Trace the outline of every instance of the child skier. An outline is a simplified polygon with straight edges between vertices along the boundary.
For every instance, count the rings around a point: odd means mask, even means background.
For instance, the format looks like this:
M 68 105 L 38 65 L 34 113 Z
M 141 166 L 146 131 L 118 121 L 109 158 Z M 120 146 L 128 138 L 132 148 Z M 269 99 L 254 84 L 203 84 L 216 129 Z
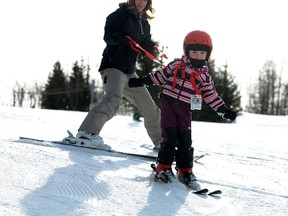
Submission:
M 236 117 L 236 113 L 228 108 L 221 97 L 217 93 L 212 79 L 208 72 L 207 63 L 212 51 L 212 40 L 209 34 L 203 31 L 197 30 L 187 34 L 184 40 L 184 54 L 182 58 L 176 59 L 171 62 L 165 67 L 158 71 L 149 73 L 147 76 L 140 78 L 130 78 L 128 83 L 130 87 L 142 87 L 145 85 L 162 85 L 161 98 L 161 122 L 162 136 L 163 140 L 160 147 L 157 159 L 157 165 L 155 178 L 166 183 L 171 182 L 175 179 L 171 166 L 175 158 L 177 169 L 177 178 L 188 187 L 196 190 L 201 188 L 196 178 L 192 171 L 193 163 L 193 151 L 191 135 L 191 109 L 201 109 L 202 97 L 206 103 L 222 117 L 233 121 Z

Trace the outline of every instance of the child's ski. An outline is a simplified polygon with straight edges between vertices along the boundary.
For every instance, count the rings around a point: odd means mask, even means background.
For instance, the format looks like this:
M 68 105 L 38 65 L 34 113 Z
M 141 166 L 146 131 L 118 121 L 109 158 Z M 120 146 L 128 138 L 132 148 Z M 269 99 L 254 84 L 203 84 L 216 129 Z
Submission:
M 206 188 L 205 188 L 198 190 L 194 190 L 193 188 L 189 188 L 189 187 L 185 185 L 192 193 L 196 194 L 205 195 L 205 194 L 211 196 L 215 195 L 219 195 L 223 193 L 222 192 L 221 190 L 216 190 L 209 192 L 210 191 Z M 151 168 L 152 168 L 155 173 L 156 171 L 156 166 L 155 164 L 151 164 Z
M 208 193 L 208 195 L 213 196 L 214 195 L 218 195 L 222 194 L 222 191 L 220 190 L 215 190 L 213 191 Z
M 192 188 L 188 187 L 185 185 L 187 188 L 188 189 L 193 193 L 196 194 L 200 194 L 201 195 L 202 194 L 203 195 L 208 193 L 210 191 L 206 188 L 205 188 L 199 190 L 195 190 Z M 151 164 L 151 167 L 156 174 L 156 165 L 155 164 Z

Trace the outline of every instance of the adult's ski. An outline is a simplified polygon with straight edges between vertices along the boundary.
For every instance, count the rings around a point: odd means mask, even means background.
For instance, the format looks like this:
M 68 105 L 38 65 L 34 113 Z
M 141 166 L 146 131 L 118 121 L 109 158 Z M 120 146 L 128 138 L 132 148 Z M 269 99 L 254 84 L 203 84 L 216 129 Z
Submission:
M 29 140 L 31 141 L 44 143 L 45 142 L 56 144 L 69 146 L 78 147 L 95 150 L 103 151 L 107 152 L 120 154 L 128 156 L 138 157 L 150 160 L 155 161 L 157 157 L 152 155 L 146 155 L 134 153 L 124 152 L 111 149 L 104 149 L 99 147 L 93 146 L 84 145 L 76 143 L 74 144 L 70 143 L 70 144 L 65 142 L 59 141 L 55 141 L 39 139 L 29 137 L 25 137 L 21 136 L 18 138 L 21 140 Z
M 35 142 L 46 143 L 44 142 L 56 144 L 69 146 L 78 147 L 95 150 L 103 151 L 107 152 L 120 154 L 123 155 L 137 157 L 153 161 L 155 161 L 157 157 L 157 153 L 156 155 L 147 155 L 135 153 L 124 152 L 111 149 L 106 149 L 94 146 L 86 145 L 79 143 L 69 143 L 61 141 L 57 141 L 40 139 L 28 137 L 20 136 L 19 139 L 22 140 L 27 140 Z M 202 157 L 202 155 L 199 156 Z

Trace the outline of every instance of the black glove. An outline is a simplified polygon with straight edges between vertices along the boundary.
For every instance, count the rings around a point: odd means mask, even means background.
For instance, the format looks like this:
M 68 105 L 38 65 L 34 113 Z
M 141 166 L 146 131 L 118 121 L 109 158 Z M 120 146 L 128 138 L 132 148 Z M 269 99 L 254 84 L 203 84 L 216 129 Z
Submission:
M 141 78 L 130 78 L 128 82 L 128 85 L 130 88 L 135 87 L 143 87 L 144 86 L 143 79 Z
M 238 114 L 234 111 L 230 109 L 224 105 L 222 106 L 217 110 L 217 114 L 223 118 L 226 119 L 230 119 L 228 120 L 234 121 L 236 119 L 237 115 Z
M 128 85 L 130 88 L 135 87 L 142 87 L 145 85 L 143 84 L 148 85 L 152 85 L 153 83 L 149 77 L 147 76 L 140 78 L 130 78 L 128 82 Z
M 236 112 L 230 109 L 227 109 L 225 113 L 224 114 L 224 118 L 226 119 L 230 119 L 228 120 L 234 121 L 235 120 L 237 116 Z

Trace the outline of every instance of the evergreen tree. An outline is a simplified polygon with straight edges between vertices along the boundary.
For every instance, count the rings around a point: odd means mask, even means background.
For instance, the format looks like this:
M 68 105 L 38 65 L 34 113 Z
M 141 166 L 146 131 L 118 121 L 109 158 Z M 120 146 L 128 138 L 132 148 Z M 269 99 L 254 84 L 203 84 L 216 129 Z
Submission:
M 89 65 L 86 67 L 83 62 L 83 60 L 81 60 L 81 65 L 79 65 L 77 61 L 74 64 L 72 68 L 72 73 L 70 77 L 69 76 L 68 91 L 68 96 L 70 103 L 70 109 L 74 110 L 83 111 L 87 111 L 89 110 L 90 98 L 90 90 L 89 77 L 90 79 L 89 70 L 90 70 Z
M 234 80 L 234 78 L 227 70 L 228 66 L 224 64 L 224 69 L 218 68 L 217 72 L 216 70 L 215 72 L 215 61 L 213 60 L 208 61 L 209 73 L 210 74 L 214 82 L 215 88 L 218 93 L 224 101 L 227 106 L 231 108 L 235 111 L 238 112 L 242 110 L 241 107 L 241 98 L 240 93 L 238 89 L 238 87 Z M 199 121 L 216 122 L 225 122 L 227 121 L 223 119 L 217 115 L 213 109 L 203 101 L 201 110 L 193 110 L 192 113 L 192 119 L 195 120 Z
M 44 90 L 41 93 L 42 96 L 41 105 L 42 108 L 51 109 L 66 109 L 67 105 L 66 94 L 66 86 L 67 84 L 63 70 L 59 61 L 58 61 L 54 64 L 52 73 L 49 74 L 47 84 L 46 82 Z

